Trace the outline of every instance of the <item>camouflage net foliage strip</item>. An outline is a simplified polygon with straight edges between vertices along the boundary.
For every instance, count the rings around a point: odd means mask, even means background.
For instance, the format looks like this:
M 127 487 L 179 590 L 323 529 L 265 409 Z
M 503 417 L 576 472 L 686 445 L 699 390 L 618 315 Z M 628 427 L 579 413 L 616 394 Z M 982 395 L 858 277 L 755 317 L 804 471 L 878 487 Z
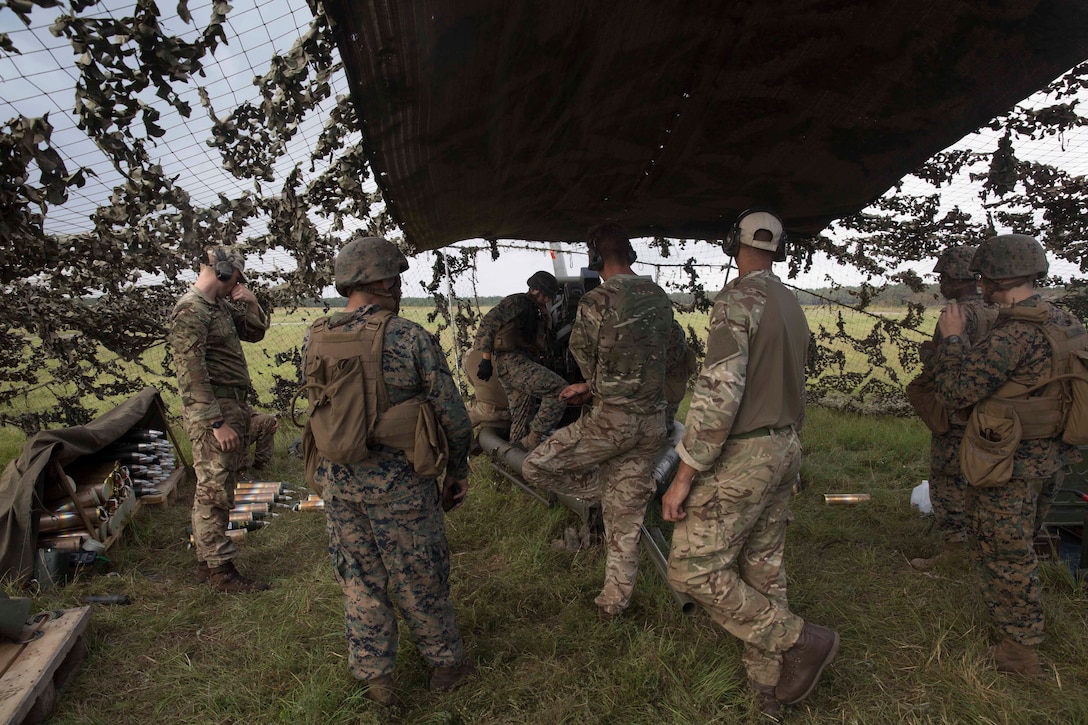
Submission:
M 62 236 L 45 233 L 45 218 L 96 173 L 92 167 L 68 168 L 53 142 L 49 116 L 9 118 L 0 128 L 0 420 L 30 433 L 42 428 L 81 424 L 95 416 L 98 403 L 126 396 L 148 384 L 168 387 L 173 373 L 169 354 L 148 354 L 163 344 L 166 315 L 185 285 L 179 279 L 207 244 L 239 244 L 252 255 L 275 249 L 292 256 L 296 269 L 257 272 L 254 286 L 262 305 L 288 310 L 318 299 L 331 282 L 331 264 L 346 228 L 396 238 L 400 236 L 379 195 L 363 190 L 370 175 L 350 98 L 338 97 L 310 158 L 311 171 L 320 161 L 325 170 L 304 184 L 300 164 L 278 179 L 274 167 L 304 118 L 330 97 L 329 76 L 339 71 L 338 55 L 321 4 L 311 1 L 315 19 L 288 52 L 274 56 L 266 73 L 254 79 L 261 101 L 244 103 L 222 117 L 203 90 L 198 97 L 213 126 L 208 144 L 218 150 L 224 168 L 253 186 L 249 192 L 203 207 L 155 160 L 156 141 L 165 133 L 164 112 L 187 118 L 194 112 L 178 90 L 198 84 L 204 65 L 228 39 L 230 4 L 213 1 L 207 23 L 188 41 L 162 30 L 163 15 L 153 0 L 136 0 L 125 17 L 88 17 L 95 0 L 71 0 L 49 30 L 72 45 L 76 123 L 124 180 L 92 215 L 87 232 Z M 939 153 L 911 175 L 938 189 L 928 196 L 906 193 L 902 184 L 860 214 L 841 220 L 824 234 L 795 244 L 789 261 L 791 276 L 810 270 L 815 252 L 874 277 L 922 291 L 925 283 L 913 272 L 888 274 L 903 263 L 933 258 L 948 244 L 978 243 L 999 225 L 1038 237 L 1051 254 L 1086 269 L 1088 262 L 1088 181 L 1055 166 L 1018 160 L 1016 141 L 1064 134 L 1088 123 L 1076 108 L 1088 82 L 1087 62 L 1053 82 L 1041 107 L 1016 107 L 987 126 L 1004 132 L 996 149 Z M 850 335 L 842 321 L 816 329 L 813 398 L 852 409 L 901 412 L 903 372 L 916 366 L 917 335 L 905 334 L 923 313 L 917 304 L 901 320 L 875 319 L 867 336 Z M 437 254 L 431 282 L 423 285 L 435 302 L 429 318 L 460 349 L 479 320 L 479 307 L 472 298 L 449 295 L 448 280 L 475 267 L 475 251 Z M 987 218 L 978 221 L 958 208 L 941 212 L 940 190 L 965 177 L 980 184 Z M 297 351 L 276 353 L 277 375 L 265 407 L 284 411 L 295 388 Z M 700 266 L 693 256 L 681 264 L 687 278 L 668 291 L 685 295 L 687 309 L 708 310 L 711 297 L 700 279 Z M 1088 318 L 1088 290 L 1083 279 L 1050 281 L 1068 288 L 1061 302 L 1081 318 Z M 14 13 L 29 28 L 31 13 L 63 6 L 56 0 L 7 0 L 0 9 Z M 885 287 L 862 285 L 852 306 L 861 311 L 878 301 Z M 684 248 L 683 241 L 660 238 L 651 242 L 664 258 Z M 21 53 L 8 35 L 0 33 L 0 54 L 13 58 Z M 194 24 L 186 0 L 179 0 L 174 13 L 184 24 Z M 860 369 L 848 368 L 846 348 L 856 350 L 867 363 Z M 500 246 L 492 241 L 486 251 L 497 258 Z M 314 217 L 328 221 L 321 232 Z

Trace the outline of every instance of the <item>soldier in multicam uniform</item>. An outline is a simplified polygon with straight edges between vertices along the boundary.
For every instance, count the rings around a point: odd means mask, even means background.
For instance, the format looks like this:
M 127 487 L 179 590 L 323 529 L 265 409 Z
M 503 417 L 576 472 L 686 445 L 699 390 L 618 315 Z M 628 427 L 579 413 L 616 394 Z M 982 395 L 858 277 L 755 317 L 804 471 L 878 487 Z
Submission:
M 675 427 L 675 419 L 679 406 L 686 394 L 690 378 L 698 369 L 696 353 L 688 343 L 683 327 L 674 319 L 670 328 L 666 359 L 666 377 L 664 394 L 666 402 L 666 422 L 667 432 L 671 435 Z
M 485 315 L 476 334 L 474 347 L 481 351 L 483 359 L 478 367 L 477 376 L 487 382 L 496 371 L 508 400 L 511 419 L 509 440 L 527 450 L 532 450 L 562 419 L 566 405 L 558 396 L 568 383 L 546 365 L 550 321 L 547 308 L 559 293 L 559 283 L 553 275 L 540 270 L 527 280 L 528 292 L 508 295 Z
M 343 427 L 369 426 L 368 451 L 364 460 L 343 465 L 321 455 L 314 480 L 322 490 L 334 569 L 345 595 L 346 630 L 352 676 L 368 684 L 367 698 L 389 707 L 399 705 L 393 678 L 398 645 L 397 608 L 402 614 L 423 659 L 434 668 L 429 685 L 432 691 L 450 690 L 474 670 L 466 656 L 450 596 L 450 557 L 442 508 L 459 505 L 466 495 L 471 427 L 465 407 L 437 340 L 420 325 L 398 316 L 401 296 L 401 276 L 409 262 L 395 245 L 384 239 L 358 236 L 342 248 L 335 261 L 335 287 L 348 300 L 345 310 L 315 323 L 303 344 L 308 385 L 315 384 L 315 360 L 335 334 L 363 360 L 362 373 L 354 383 L 388 396 L 389 409 L 377 411 L 377 420 L 343 420 Z M 435 476 L 418 474 L 408 450 L 384 443 L 378 433 L 394 408 L 429 405 L 448 442 L 448 459 L 441 497 Z M 367 331 L 378 339 L 375 360 L 368 359 Z M 371 369 L 376 371 L 380 379 L 369 379 Z
M 967 483 L 960 470 L 960 447 L 966 424 L 967 411 L 946 411 L 931 433 L 929 489 L 935 522 L 943 540 L 943 550 L 931 558 L 912 558 L 909 563 L 916 570 L 925 571 L 964 548 L 967 538 L 965 503 Z M 997 308 L 984 302 L 978 288 L 977 276 L 968 268 L 977 246 L 949 246 L 940 256 L 933 270 L 939 277 L 940 292 L 945 299 L 956 301 L 964 314 L 965 324 L 963 336 L 968 346 L 983 337 L 996 322 Z M 939 329 L 935 329 L 933 339 L 922 344 L 919 351 L 923 369 L 911 384 L 912 388 L 927 391 L 926 398 L 933 398 L 933 371 L 935 352 L 941 336 Z
M 575 422 L 557 431 L 527 456 L 521 469 L 526 480 L 535 486 L 581 498 L 591 503 L 601 502 L 607 549 L 605 583 L 595 602 L 602 617 L 616 616 L 629 604 L 637 571 L 640 526 L 655 489 L 653 474 L 654 458 L 665 436 L 664 387 L 666 348 L 672 316 L 671 304 L 663 290 L 653 282 L 633 274 L 631 266 L 636 257 L 624 230 L 616 224 L 604 224 L 589 230 L 590 269 L 598 270 L 604 282 L 580 299 L 568 346 L 587 382 L 567 386 L 559 397 L 573 404 L 584 404 L 592 397 L 594 405 Z
M 999 671 L 1034 676 L 1042 673 L 1036 648 L 1043 641 L 1044 623 L 1038 566 L 1033 544 L 1036 527 L 1055 491 L 1062 466 L 1080 461 L 1078 450 L 1060 440 L 1065 421 L 1061 413 L 1069 398 L 1067 383 L 1056 381 L 1031 392 L 1029 388 L 1067 371 L 1072 350 L 1084 350 L 1088 337 L 1077 319 L 1046 302 L 1034 290 L 1035 279 L 1045 277 L 1049 266 L 1042 246 L 1031 236 L 1012 234 L 990 238 L 979 247 L 971 263 L 971 270 L 980 275 L 984 300 L 1000 305 L 999 319 L 991 332 L 969 348 L 963 335 L 966 328 L 965 313 L 952 301 L 939 318 L 940 339 L 934 373 L 938 398 L 950 409 L 975 406 L 964 442 L 963 470 L 970 484 L 967 506 L 975 542 L 973 553 L 980 574 L 983 597 L 1003 641 L 988 651 Z M 1002 476 L 979 475 L 972 447 L 973 426 L 985 436 L 1002 428 L 999 421 L 1007 418 L 1021 436 L 1010 440 L 1011 465 Z
M 251 291 L 244 286 L 244 257 L 231 247 L 212 247 L 193 286 L 177 302 L 170 316 L 168 337 L 176 369 L 186 431 L 191 441 L 197 481 L 192 513 L 193 538 L 198 562 L 196 578 L 223 592 L 246 592 L 267 589 L 267 584 L 254 582 L 240 574 L 233 563 L 238 548 L 226 534 L 237 475 L 248 455 L 244 447 L 252 410 L 247 400 L 251 382 L 241 341 L 257 342 L 263 339 L 270 320 Z
M 807 622 L 789 610 L 783 558 L 791 492 L 800 469 L 802 453 L 799 435 L 805 411 L 805 369 L 811 333 L 797 299 L 771 271 L 773 262 L 786 258 L 782 220 L 772 212 L 754 209 L 741 215 L 731 232 L 725 251 L 737 259 L 738 276 L 715 297 L 704 364 L 695 386 L 681 441 L 677 448 L 681 463 L 662 504 L 663 518 L 676 522 L 669 561 L 670 585 L 701 603 L 721 627 L 745 643 L 743 659 L 760 710 L 775 717 L 783 704 L 799 703 L 814 689 L 823 670 L 838 652 L 839 636 L 834 631 Z

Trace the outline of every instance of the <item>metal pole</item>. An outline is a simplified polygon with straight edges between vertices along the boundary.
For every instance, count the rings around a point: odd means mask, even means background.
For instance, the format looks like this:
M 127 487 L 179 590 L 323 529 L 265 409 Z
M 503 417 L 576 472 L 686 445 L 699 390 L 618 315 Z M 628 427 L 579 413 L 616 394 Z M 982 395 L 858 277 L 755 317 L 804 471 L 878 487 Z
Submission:
M 453 336 L 454 362 L 455 373 L 460 389 L 465 389 L 466 383 L 462 377 L 462 372 L 460 363 L 461 353 L 461 348 L 458 328 L 456 324 L 454 309 L 454 295 L 449 263 L 449 255 L 443 254 L 444 265 L 446 274 L 447 290 L 447 315 Z

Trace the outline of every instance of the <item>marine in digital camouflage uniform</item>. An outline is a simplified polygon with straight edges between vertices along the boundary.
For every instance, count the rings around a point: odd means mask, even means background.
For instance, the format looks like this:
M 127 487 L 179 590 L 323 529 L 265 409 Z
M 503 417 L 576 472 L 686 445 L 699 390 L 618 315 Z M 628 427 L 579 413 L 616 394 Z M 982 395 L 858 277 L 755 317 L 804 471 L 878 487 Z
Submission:
M 243 469 L 243 473 L 249 474 L 249 469 L 256 471 L 263 470 L 271 462 L 274 455 L 275 435 L 278 428 L 279 419 L 276 415 L 254 411 L 250 419 L 247 441 L 247 451 L 249 446 L 254 446 L 253 460 L 248 469 Z
M 531 485 L 601 503 L 605 534 L 606 557 L 604 586 L 594 602 L 604 616 L 615 616 L 629 604 L 637 572 L 639 529 L 655 489 L 653 474 L 654 459 L 665 436 L 664 403 L 665 348 L 672 319 L 672 306 L 663 290 L 652 281 L 637 276 L 632 272 L 633 252 L 623 228 L 611 224 L 596 227 L 589 232 L 590 267 L 599 270 L 605 282 L 581 297 L 568 346 L 587 382 L 568 386 L 561 395 L 574 404 L 584 403 L 592 396 L 593 406 L 575 422 L 558 430 L 525 458 L 521 472 Z
M 722 628 L 745 643 L 743 661 L 760 710 L 776 716 L 781 704 L 799 703 L 814 688 L 823 669 L 837 654 L 839 637 L 834 631 L 804 621 L 789 609 L 783 559 L 791 493 L 801 465 L 802 452 L 799 437 L 805 410 L 805 371 L 810 335 L 804 314 L 796 298 L 771 271 L 776 256 L 784 258 L 783 226 L 778 216 L 765 210 L 742 214 L 732 232 L 726 250 L 737 259 L 738 275 L 716 297 L 710 320 L 706 355 L 692 397 L 678 451 L 682 462 L 662 502 L 663 518 L 676 522 L 669 559 L 669 584 L 701 604 Z
M 250 591 L 268 588 L 239 575 L 233 563 L 238 547 L 225 535 L 233 504 L 237 471 L 244 467 L 248 452 L 244 446 L 252 411 L 247 399 L 251 382 L 241 343 L 262 341 L 270 322 L 267 314 L 244 284 L 244 257 L 231 247 L 212 247 L 195 283 L 177 302 L 169 318 L 168 342 L 173 354 L 186 431 L 191 441 L 197 482 L 192 514 L 193 539 L 198 561 L 197 579 L 224 591 Z
M 473 345 L 483 353 L 483 359 L 476 374 L 485 382 L 496 371 L 508 400 L 511 424 L 508 439 L 530 451 L 559 424 L 567 405 L 557 397 L 567 383 L 563 378 L 547 366 L 549 325 L 547 306 L 559 293 L 558 281 L 548 272 L 537 272 L 528 279 L 529 292 L 506 296 L 483 317 Z
M 944 548 L 942 552 L 930 558 L 912 558 L 909 563 L 917 570 L 928 570 L 967 542 L 967 533 L 965 504 L 968 485 L 960 470 L 960 447 L 966 423 L 966 412 L 949 411 L 950 431 L 931 434 L 929 490 L 935 523 L 941 535 Z M 950 246 L 940 256 L 933 271 L 938 273 L 941 293 L 947 300 L 956 300 L 964 313 L 965 321 L 964 338 L 968 346 L 986 334 L 996 321 L 997 309 L 983 301 L 975 274 L 968 268 L 977 247 L 973 245 Z M 940 330 L 935 328 L 933 340 L 922 344 L 919 352 L 923 368 L 915 382 L 932 384 L 935 351 L 940 340 Z
M 323 491 L 333 567 L 344 594 L 350 669 L 355 678 L 369 683 L 368 697 L 388 706 L 398 704 L 392 678 L 398 649 L 397 610 L 402 614 L 422 658 L 435 669 L 430 684 L 432 690 L 450 689 L 473 669 L 467 659 L 450 595 L 450 555 L 437 479 L 418 474 L 403 450 L 373 444 L 368 457 L 360 463 L 339 464 L 322 457 L 315 476 Z M 419 396 L 430 402 L 448 441 L 449 455 L 442 495 L 458 505 L 466 494 L 471 423 L 438 341 L 418 323 L 393 315 L 385 327 L 380 367 L 392 406 Z M 364 325 L 380 309 L 399 310 L 400 293 L 399 275 L 409 263 L 393 244 L 380 238 L 358 237 L 347 244 L 337 256 L 335 267 L 336 288 L 348 301 L 346 311 L 332 315 L 329 328 L 346 333 Z M 304 342 L 303 360 L 310 343 L 309 335 Z
M 1038 523 L 1045 519 L 1045 509 L 1058 484 L 1058 474 L 1065 465 L 1081 460 L 1076 448 L 1063 443 L 1059 431 L 1048 437 L 1023 436 L 1015 451 L 1009 481 L 988 487 L 969 487 L 968 496 L 969 525 L 975 537 L 973 553 L 980 574 L 983 599 L 1003 640 L 989 651 L 999 671 L 1035 676 L 1042 672 L 1036 648 L 1044 639 L 1044 621 L 1038 565 L 1033 543 Z M 1002 306 L 998 322 L 989 333 L 969 348 L 964 340 L 965 314 L 952 302 L 941 315 L 938 326 L 942 338 L 937 351 L 934 374 L 938 398 L 951 409 L 982 405 L 1009 382 L 1030 386 L 1050 378 L 1056 358 L 1041 325 L 1026 320 L 1036 315 L 1058 327 L 1071 339 L 1084 341 L 1084 329 L 1072 316 L 1041 299 L 1033 290 L 1035 279 L 1045 277 L 1048 267 L 1045 253 L 1035 238 L 1013 234 L 994 237 L 981 244 L 973 258 L 970 269 L 980 275 L 984 299 Z M 1019 413 L 1024 430 L 1034 424 L 1027 414 Z M 1039 390 L 1032 395 L 1038 401 L 1045 391 Z

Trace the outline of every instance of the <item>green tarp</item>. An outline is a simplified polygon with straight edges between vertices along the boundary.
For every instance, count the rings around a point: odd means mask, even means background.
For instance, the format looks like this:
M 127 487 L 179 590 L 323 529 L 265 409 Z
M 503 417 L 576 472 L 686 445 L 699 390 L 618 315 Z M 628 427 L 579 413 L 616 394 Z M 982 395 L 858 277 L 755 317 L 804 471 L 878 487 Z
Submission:
M 164 407 L 157 390 L 149 387 L 115 408 L 85 425 L 39 432 L 28 440 L 20 456 L 9 463 L 0 479 L 0 578 L 20 580 L 32 574 L 37 535 L 32 524 L 35 492 L 39 495 L 51 461 L 56 461 L 62 468 L 79 458 L 99 451 L 133 428 L 150 428 L 166 431 L 169 425 L 164 417 Z
M 371 165 L 392 214 L 416 248 L 431 249 L 472 237 L 563 241 L 581 239 L 589 225 L 610 218 L 639 235 L 721 239 L 739 212 L 755 203 L 777 207 L 793 233 L 816 233 L 834 219 L 859 211 L 926 159 L 1011 107 L 1088 56 L 1088 3 L 1078 0 L 796 0 L 669 2 L 578 0 L 551 3 L 492 0 L 385 2 L 377 0 L 324 0 L 349 78 Z

